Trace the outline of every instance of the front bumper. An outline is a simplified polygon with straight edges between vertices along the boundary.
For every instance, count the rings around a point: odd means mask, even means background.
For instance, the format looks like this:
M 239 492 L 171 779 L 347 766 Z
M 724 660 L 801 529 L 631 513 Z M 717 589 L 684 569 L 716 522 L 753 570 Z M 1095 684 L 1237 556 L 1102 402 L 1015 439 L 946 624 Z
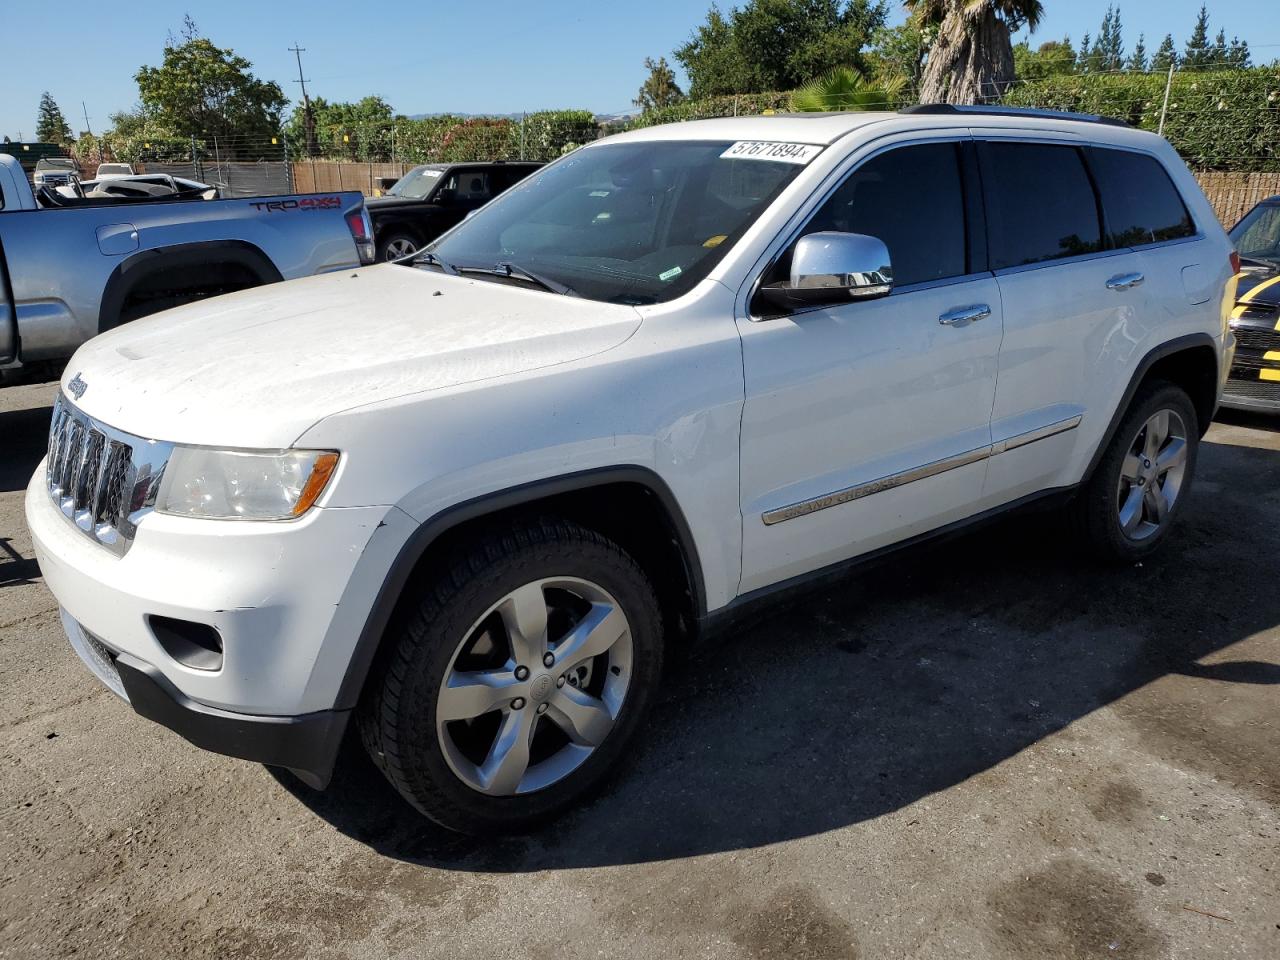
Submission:
M 169 729 L 201 749 L 260 763 L 288 768 L 307 784 L 320 790 L 328 785 L 350 714 L 349 710 L 321 711 L 301 716 L 266 716 L 243 714 L 211 707 L 185 696 L 154 666 L 138 658 L 111 648 L 88 632 L 63 609 L 63 626 L 74 650 L 94 674 L 142 716 Z
M 27 490 L 26 513 L 41 572 L 61 607 L 69 640 L 90 669 L 143 715 L 169 727 L 200 747 L 260 762 L 290 767 L 314 784 L 326 780 L 353 702 L 340 702 L 340 691 L 357 641 L 394 556 L 416 524 L 398 509 L 384 507 L 316 508 L 301 520 L 281 523 L 199 520 L 151 513 L 140 524 L 131 550 L 124 556 L 115 555 L 77 529 L 49 498 L 42 462 Z M 176 659 L 157 633 L 154 618 L 171 618 L 215 629 L 223 651 L 217 669 L 198 669 Z

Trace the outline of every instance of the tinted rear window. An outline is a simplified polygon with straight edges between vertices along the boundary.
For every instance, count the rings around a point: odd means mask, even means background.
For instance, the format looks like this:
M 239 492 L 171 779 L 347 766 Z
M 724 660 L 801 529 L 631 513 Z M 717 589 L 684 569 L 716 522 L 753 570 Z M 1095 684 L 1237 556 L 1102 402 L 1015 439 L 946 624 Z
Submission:
M 1100 251 L 1101 235 L 1096 199 L 1079 150 L 1075 147 L 1021 143 L 993 143 L 981 143 L 992 269 L 1000 269 Z
M 1162 165 L 1154 158 L 1146 155 L 1113 149 L 1095 148 L 1092 152 L 1092 162 L 1103 204 L 1110 242 L 1117 247 L 1138 246 L 1191 236 L 1195 233 L 1194 224 L 1177 190 Z

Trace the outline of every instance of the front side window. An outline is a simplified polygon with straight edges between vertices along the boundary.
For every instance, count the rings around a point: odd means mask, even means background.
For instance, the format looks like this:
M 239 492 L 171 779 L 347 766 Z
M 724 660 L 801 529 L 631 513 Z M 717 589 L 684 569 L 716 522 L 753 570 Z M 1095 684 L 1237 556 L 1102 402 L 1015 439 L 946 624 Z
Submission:
M 587 299 L 640 305 L 667 301 L 693 289 L 804 166 L 800 163 L 725 154 L 733 142 L 647 141 L 589 146 L 533 173 L 427 249 L 452 268 L 489 268 L 505 263 L 548 279 Z
M 1164 168 L 1155 158 L 1142 154 L 1108 148 L 1092 148 L 1091 160 L 1103 206 L 1110 243 L 1116 247 L 1133 247 L 1192 236 L 1196 232 L 1190 214 Z
M 1029 143 L 988 142 L 980 144 L 984 193 L 986 198 L 991 265 L 996 270 L 1096 252 L 1102 249 L 1102 237 L 1095 195 L 1080 150 L 1075 147 Z
M 454 170 L 444 181 L 436 198 L 438 202 L 474 205 L 486 202 L 491 197 L 490 176 L 485 171 L 465 170 Z
M 801 237 L 825 230 L 874 236 L 884 242 L 889 251 L 895 287 L 961 276 L 966 273 L 965 209 L 957 143 L 938 143 L 907 146 L 890 150 L 867 161 L 848 176 L 802 230 Z M 786 280 L 790 269 L 790 250 L 771 270 L 767 282 Z

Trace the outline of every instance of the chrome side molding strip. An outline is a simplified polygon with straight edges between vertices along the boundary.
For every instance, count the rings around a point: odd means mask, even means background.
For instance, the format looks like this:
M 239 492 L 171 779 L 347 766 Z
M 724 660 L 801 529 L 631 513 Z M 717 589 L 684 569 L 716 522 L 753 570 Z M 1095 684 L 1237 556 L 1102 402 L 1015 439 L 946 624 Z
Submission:
M 807 515 L 947 472 L 1074 429 L 1081 423 L 1081 414 L 1069 418 L 978 448 L 865 483 L 849 487 L 814 498 L 765 512 L 761 515 L 765 525 L 772 525 Z
M 1055 435 L 1075 429 L 1080 423 L 1083 415 L 1076 415 L 997 442 L 992 445 L 992 456 L 1000 454 Z

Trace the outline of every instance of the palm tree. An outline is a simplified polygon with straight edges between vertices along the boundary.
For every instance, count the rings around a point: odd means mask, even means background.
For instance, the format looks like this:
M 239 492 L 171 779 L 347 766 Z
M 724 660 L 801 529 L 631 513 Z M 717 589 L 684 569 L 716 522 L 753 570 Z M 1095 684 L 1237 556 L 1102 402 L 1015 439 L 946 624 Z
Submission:
M 804 112 L 892 109 L 899 106 L 906 79 L 898 77 L 879 83 L 869 82 L 856 70 L 850 67 L 837 67 L 826 74 L 814 79 L 791 94 L 791 105 L 793 110 Z
M 929 51 L 921 83 L 920 101 L 965 104 L 986 102 L 1000 97 L 1015 77 L 1011 34 L 1025 26 L 1033 31 L 1045 14 L 1040 0 L 906 0 L 906 5 L 921 16 L 922 22 L 937 29 L 937 37 Z

